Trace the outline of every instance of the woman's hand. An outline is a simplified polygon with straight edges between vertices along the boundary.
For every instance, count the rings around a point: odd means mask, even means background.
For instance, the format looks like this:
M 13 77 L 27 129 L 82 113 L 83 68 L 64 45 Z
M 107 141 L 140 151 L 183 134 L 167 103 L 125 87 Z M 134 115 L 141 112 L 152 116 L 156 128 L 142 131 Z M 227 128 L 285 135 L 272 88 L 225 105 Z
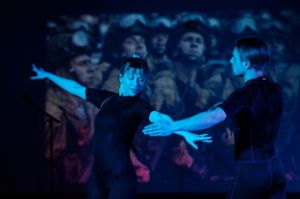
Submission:
M 174 122 L 170 116 L 163 114 L 160 113 L 153 116 L 152 115 L 150 121 L 153 123 L 144 127 L 143 132 L 145 135 L 154 136 L 167 136 L 171 135 L 174 131 Z M 157 111 L 156 113 L 158 113 Z
M 200 141 L 206 143 L 212 143 L 213 141 L 212 142 L 212 137 L 207 134 L 197 134 L 187 131 L 175 131 L 174 135 L 175 134 L 177 134 L 183 136 L 188 144 L 189 144 L 194 148 L 195 148 L 197 151 L 198 147 L 195 142 Z
M 32 71 L 36 73 L 36 76 L 33 76 L 29 78 L 32 80 L 44 79 L 47 78 L 47 72 L 42 68 L 38 68 L 34 65 L 36 64 L 32 64 Z

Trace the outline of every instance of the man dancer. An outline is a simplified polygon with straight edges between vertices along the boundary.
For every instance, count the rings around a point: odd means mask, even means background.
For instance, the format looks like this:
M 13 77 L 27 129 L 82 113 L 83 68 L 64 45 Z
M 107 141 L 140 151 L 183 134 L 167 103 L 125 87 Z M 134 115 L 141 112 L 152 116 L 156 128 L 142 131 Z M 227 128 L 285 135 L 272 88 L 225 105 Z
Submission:
M 165 120 L 161 120 L 145 127 L 144 133 L 153 136 L 166 136 L 172 134 L 174 131 L 183 130 L 193 131 L 207 129 L 223 121 L 228 117 L 232 118 L 235 140 L 236 176 L 230 193 L 228 198 L 246 199 L 271 198 L 285 198 L 285 189 L 286 185 L 283 166 L 278 156 L 275 145 L 275 139 L 278 131 L 280 118 L 282 113 L 283 105 L 281 87 L 264 75 L 263 71 L 266 64 L 270 58 L 269 50 L 265 42 L 260 39 L 251 37 L 248 37 L 238 40 L 234 49 L 231 61 L 234 76 L 242 76 L 244 80 L 245 85 L 231 94 L 227 100 L 226 100 L 216 108 L 200 113 L 188 118 L 176 121 Z

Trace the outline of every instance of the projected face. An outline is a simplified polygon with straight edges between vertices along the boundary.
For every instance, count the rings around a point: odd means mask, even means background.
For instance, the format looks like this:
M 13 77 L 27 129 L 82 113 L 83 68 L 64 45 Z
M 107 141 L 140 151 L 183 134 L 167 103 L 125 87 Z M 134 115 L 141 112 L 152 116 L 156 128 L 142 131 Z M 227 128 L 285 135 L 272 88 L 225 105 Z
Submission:
M 158 78 L 153 81 L 153 104 L 155 104 L 157 109 L 159 110 L 162 106 L 164 101 L 169 106 L 174 106 L 176 101 L 178 97 L 178 89 L 175 80 L 171 77 L 166 75 Z M 158 99 L 161 97 L 163 99 Z
M 126 70 L 124 74 L 119 76 L 121 77 L 119 78 L 120 82 L 120 95 L 125 96 L 130 96 L 132 97 L 137 95 L 143 90 L 145 83 L 145 78 L 143 74 L 143 70 L 141 69 L 135 69 L 131 68 L 127 70 Z
M 70 64 L 77 77 L 81 83 L 87 86 L 93 85 L 95 80 L 95 69 L 96 67 L 91 63 L 91 59 L 90 56 L 86 55 L 80 55 L 78 56 L 77 56 L 70 61 Z
M 165 54 L 167 41 L 168 41 L 169 35 L 165 33 L 156 33 L 158 34 L 154 34 L 154 35 L 151 39 L 151 46 L 154 54 L 160 55 Z
M 186 56 L 189 60 L 196 60 L 194 61 L 201 59 L 205 52 L 206 48 L 204 39 L 202 35 L 198 33 L 194 32 L 187 32 L 189 33 L 185 33 L 181 38 L 179 42 L 178 48 L 182 55 Z
M 130 35 L 123 41 L 122 48 L 123 53 L 122 54 L 123 57 L 129 57 L 133 54 L 137 54 L 141 56 L 143 58 L 145 58 L 147 54 L 147 50 L 146 43 L 144 36 L 140 35 Z

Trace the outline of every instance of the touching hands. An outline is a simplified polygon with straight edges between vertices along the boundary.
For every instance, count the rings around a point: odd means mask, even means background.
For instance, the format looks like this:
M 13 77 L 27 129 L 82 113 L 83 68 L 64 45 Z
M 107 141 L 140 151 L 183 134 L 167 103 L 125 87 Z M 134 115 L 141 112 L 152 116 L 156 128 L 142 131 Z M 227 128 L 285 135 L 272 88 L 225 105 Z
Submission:
M 153 123 L 144 127 L 143 132 L 145 135 L 154 136 L 167 136 L 171 135 L 174 131 L 174 122 L 172 118 L 170 116 L 156 112 L 156 114 L 154 117 L 155 119 L 149 121 L 153 122 Z
M 149 120 L 153 123 L 144 127 L 143 132 L 145 135 L 154 136 L 168 136 L 174 133 L 181 136 L 185 139 L 187 143 L 191 145 L 193 148 L 198 149 L 198 146 L 194 142 L 201 141 L 205 143 L 212 143 L 212 138 L 211 136 L 207 136 L 207 134 L 198 134 L 187 131 L 180 131 L 176 130 L 176 128 L 174 120 L 168 115 L 156 111 L 152 111 L 150 115 Z
M 47 72 L 42 68 L 38 68 L 34 65 L 36 64 L 32 64 L 32 71 L 36 73 L 36 76 L 33 76 L 29 78 L 32 80 L 43 79 L 47 78 Z

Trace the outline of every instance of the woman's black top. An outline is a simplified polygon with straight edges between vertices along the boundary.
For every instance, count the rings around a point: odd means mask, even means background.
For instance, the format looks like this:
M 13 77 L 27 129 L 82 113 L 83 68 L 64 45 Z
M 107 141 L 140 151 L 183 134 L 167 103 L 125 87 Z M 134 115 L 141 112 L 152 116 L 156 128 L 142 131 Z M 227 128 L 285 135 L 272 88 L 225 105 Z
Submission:
M 94 169 L 103 176 L 117 176 L 130 174 L 134 171 L 130 160 L 129 153 L 130 148 L 132 145 L 133 136 L 144 119 L 148 119 L 150 114 L 155 109 L 145 101 L 139 98 L 139 96 L 131 97 L 124 97 L 108 91 L 96 89 L 87 89 L 86 90 L 86 99 L 101 109 L 95 117 L 95 124 L 94 147 L 95 158 Z

